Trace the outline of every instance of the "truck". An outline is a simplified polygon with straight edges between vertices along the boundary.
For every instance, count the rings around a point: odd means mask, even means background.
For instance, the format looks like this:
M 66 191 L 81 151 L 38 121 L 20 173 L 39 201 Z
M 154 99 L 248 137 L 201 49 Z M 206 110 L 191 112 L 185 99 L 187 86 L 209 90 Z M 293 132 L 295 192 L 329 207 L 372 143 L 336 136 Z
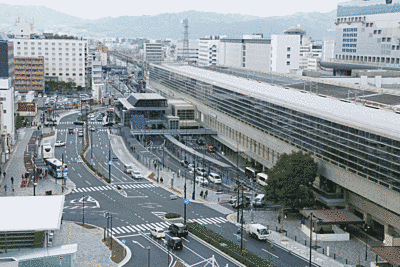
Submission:
M 264 226 L 260 224 L 250 224 L 247 229 L 248 233 L 251 237 L 255 238 L 261 241 L 263 241 L 267 240 L 267 238 L 271 231 L 269 230 Z

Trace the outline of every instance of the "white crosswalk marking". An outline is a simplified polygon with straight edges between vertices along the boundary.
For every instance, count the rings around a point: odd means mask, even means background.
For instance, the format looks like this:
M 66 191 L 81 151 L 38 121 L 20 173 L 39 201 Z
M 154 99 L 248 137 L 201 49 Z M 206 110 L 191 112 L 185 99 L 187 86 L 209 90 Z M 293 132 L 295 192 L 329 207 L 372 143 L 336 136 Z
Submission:
M 72 190 L 72 193 L 85 192 L 99 191 L 106 190 L 111 190 L 114 188 L 111 186 L 98 186 L 96 187 L 90 187 L 76 188 Z M 146 189 L 151 188 L 158 187 L 157 185 L 153 184 L 134 184 L 136 185 L 130 184 L 123 184 L 118 186 L 122 187 L 120 188 L 126 189 L 139 188 Z
M 169 228 L 170 223 L 165 221 L 163 222 L 151 223 L 135 225 L 123 226 L 117 227 L 113 227 L 113 232 L 112 230 L 113 235 L 118 234 L 126 234 L 138 232 L 149 232 L 151 229 L 156 228 L 160 228 L 166 230 Z M 202 224 L 211 224 L 226 223 L 227 221 L 225 218 L 221 217 L 215 217 L 211 218 L 203 218 L 189 219 L 186 221 L 191 222 L 196 222 Z

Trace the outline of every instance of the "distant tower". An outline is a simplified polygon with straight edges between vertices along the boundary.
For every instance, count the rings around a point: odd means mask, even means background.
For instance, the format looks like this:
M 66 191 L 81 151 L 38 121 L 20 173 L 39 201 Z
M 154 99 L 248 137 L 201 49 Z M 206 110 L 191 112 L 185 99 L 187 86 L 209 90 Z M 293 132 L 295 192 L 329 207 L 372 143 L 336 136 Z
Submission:
M 180 22 L 183 24 L 184 29 L 183 36 L 184 34 L 183 45 L 183 61 L 187 61 L 189 57 L 189 33 L 188 29 L 189 27 L 188 23 L 188 19 L 185 19 Z

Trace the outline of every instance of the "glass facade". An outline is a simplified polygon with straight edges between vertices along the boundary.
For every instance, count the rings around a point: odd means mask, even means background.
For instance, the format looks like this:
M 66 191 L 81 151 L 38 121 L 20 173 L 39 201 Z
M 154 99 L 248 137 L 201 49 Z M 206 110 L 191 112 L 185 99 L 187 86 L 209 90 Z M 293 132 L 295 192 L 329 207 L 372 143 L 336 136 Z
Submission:
M 319 157 L 349 171 L 400 192 L 400 141 L 387 138 L 375 133 L 353 128 L 351 124 L 346 125 L 320 118 L 315 114 L 307 114 L 266 101 L 254 98 L 231 89 L 217 86 L 179 74 L 176 70 L 166 70 L 159 66 L 150 65 L 150 80 L 177 91 L 188 95 L 200 102 L 210 107 L 278 138 L 294 146 L 312 151 Z
M 396 13 L 400 12 L 400 4 L 396 3 L 392 4 L 387 4 L 383 3 L 381 4 L 368 5 L 360 6 L 344 6 L 338 5 L 337 14 L 338 17 L 349 16 L 370 15 L 377 14 L 392 13 Z

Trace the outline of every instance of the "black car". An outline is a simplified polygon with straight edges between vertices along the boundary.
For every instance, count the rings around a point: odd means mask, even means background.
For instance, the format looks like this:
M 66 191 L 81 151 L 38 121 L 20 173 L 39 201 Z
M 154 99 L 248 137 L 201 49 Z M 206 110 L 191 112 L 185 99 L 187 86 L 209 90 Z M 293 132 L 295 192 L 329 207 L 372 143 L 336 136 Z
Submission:
M 174 223 L 169 226 L 169 232 L 173 235 L 179 237 L 185 237 L 185 239 L 188 235 L 188 231 L 185 225 L 181 223 Z
M 181 161 L 180 162 L 183 167 L 188 167 L 189 163 L 187 160 L 183 160 Z
M 183 246 L 182 239 L 178 237 L 171 237 L 167 235 L 166 234 L 165 238 L 167 242 L 167 246 L 170 247 L 175 250 L 179 250 L 183 249 Z
M 83 125 L 84 123 L 84 121 L 74 121 L 74 124 L 77 125 Z

